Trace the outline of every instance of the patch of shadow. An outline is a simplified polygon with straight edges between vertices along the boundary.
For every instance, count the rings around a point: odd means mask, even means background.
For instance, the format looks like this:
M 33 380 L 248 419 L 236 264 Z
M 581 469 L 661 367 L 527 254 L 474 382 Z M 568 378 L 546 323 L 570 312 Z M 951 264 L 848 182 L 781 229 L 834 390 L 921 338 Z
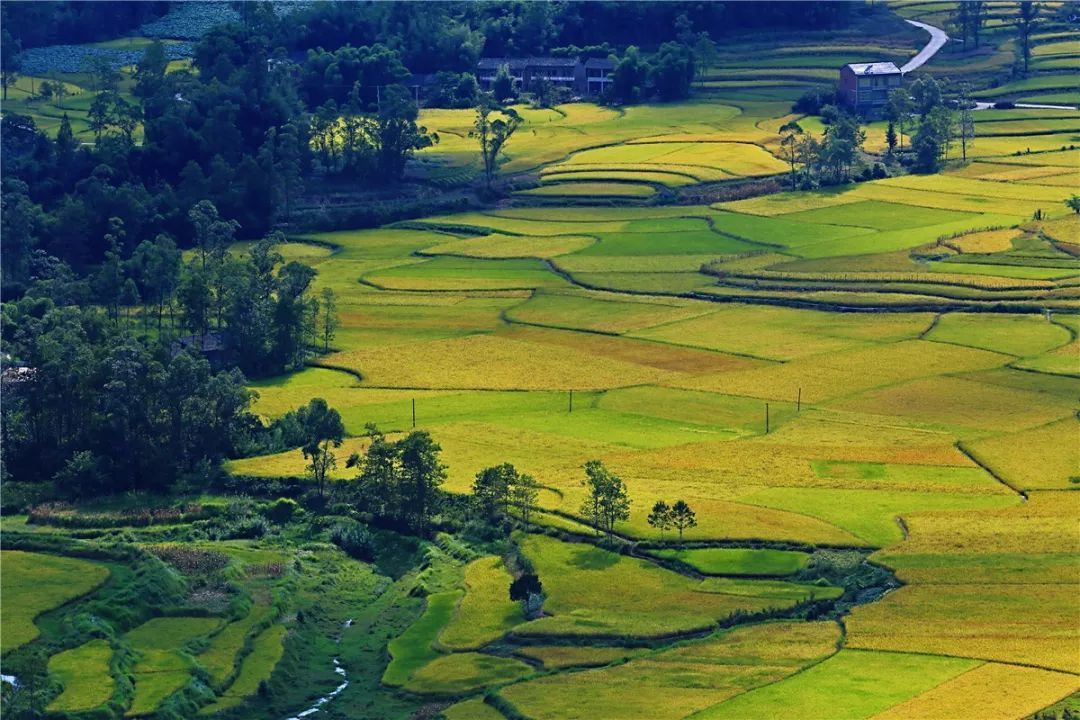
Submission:
M 584 546 L 575 550 L 569 562 L 571 566 L 587 570 L 603 570 L 614 566 L 619 560 L 619 556 L 613 553 L 593 547 L 588 547 Z

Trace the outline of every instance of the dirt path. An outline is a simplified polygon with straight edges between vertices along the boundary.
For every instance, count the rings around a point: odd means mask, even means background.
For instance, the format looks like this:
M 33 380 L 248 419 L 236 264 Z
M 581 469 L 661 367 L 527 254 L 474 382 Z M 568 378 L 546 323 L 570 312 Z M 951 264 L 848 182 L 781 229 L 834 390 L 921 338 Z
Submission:
M 906 74 L 919 68 L 932 58 L 945 44 L 949 39 L 948 35 L 941 29 L 918 21 L 910 20 L 905 20 L 910 24 L 920 28 L 928 32 L 931 37 L 927 45 L 913 58 L 901 68 L 901 72 Z

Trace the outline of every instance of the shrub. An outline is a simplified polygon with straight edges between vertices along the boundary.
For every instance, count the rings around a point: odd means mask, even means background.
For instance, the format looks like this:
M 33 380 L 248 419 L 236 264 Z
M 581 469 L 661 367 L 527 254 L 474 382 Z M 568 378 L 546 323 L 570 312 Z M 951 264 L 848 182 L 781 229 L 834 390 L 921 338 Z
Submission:
M 835 89 L 828 89 L 819 87 L 808 90 L 795 102 L 792 108 L 793 112 L 814 115 L 818 115 L 824 106 L 836 104 L 837 94 Z
M 372 536 L 368 528 L 357 522 L 341 522 L 333 527 L 330 532 L 330 540 L 347 554 L 356 559 L 367 561 L 373 560 L 374 554 L 374 545 Z
M 279 524 L 284 524 L 290 521 L 299 507 L 297 502 L 288 498 L 280 497 L 269 505 L 266 511 L 266 516 L 273 522 Z

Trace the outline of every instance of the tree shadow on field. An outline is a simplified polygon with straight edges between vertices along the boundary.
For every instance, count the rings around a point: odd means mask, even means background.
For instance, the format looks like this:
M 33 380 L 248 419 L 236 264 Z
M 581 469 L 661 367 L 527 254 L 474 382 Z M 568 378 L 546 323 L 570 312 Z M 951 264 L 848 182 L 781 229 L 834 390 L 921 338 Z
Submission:
M 601 570 L 612 567 L 619 561 L 619 556 L 613 553 L 593 547 L 583 547 L 574 551 L 569 561 L 571 566 L 587 570 Z

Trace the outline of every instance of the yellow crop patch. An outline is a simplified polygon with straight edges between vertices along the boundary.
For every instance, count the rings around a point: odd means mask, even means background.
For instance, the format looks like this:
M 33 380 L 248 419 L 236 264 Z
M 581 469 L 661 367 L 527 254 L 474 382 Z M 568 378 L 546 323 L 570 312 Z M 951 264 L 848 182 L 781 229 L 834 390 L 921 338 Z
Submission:
M 613 387 L 652 382 L 670 377 L 666 371 L 636 363 L 611 359 L 544 342 L 533 342 L 513 336 L 473 335 L 464 338 L 438 341 L 408 346 L 351 351 L 335 355 L 333 363 L 358 370 L 364 377 L 364 384 L 390 387 L 498 389 L 583 389 Z
M 675 386 L 791 402 L 800 395 L 804 402 L 817 402 L 911 379 L 964 370 L 984 369 L 1005 364 L 1007 356 L 985 351 L 914 340 L 798 359 L 780 366 L 668 381 Z
M 558 236 L 552 237 L 494 234 L 442 243 L 425 249 L 423 253 L 434 255 L 457 255 L 481 258 L 509 258 L 524 257 L 547 258 L 570 253 L 587 247 L 595 242 L 593 238 L 582 236 Z
M 1080 445 L 1077 441 L 1080 430 L 1075 417 L 1068 417 L 1059 421 L 1024 431 L 976 441 L 971 444 L 971 450 L 978 458 L 1006 480 L 1018 487 L 1026 489 L 1071 489 L 1076 487 L 1076 478 L 1080 477 Z
M 949 430 L 962 437 L 994 430 L 1022 429 L 1050 422 L 1071 414 L 1074 408 L 1073 403 L 1042 393 L 985 384 L 956 377 L 935 377 L 921 379 L 871 391 L 836 403 L 832 407 L 851 411 L 905 417 L 926 426 Z
M 1074 673 L 1080 672 L 1080 656 L 1075 652 L 1080 639 L 1080 627 L 1076 622 L 1076 584 L 999 584 L 909 585 L 890 593 L 878 602 L 855 607 L 847 622 L 847 647 L 959 656 L 1007 663 L 1012 662 Z
M 1080 688 L 1080 682 L 1075 675 L 1021 666 L 987 663 L 954 678 L 924 693 L 874 716 L 871 720 L 952 720 L 970 715 L 973 701 L 978 703 L 978 715 L 981 720 L 1010 720 L 1031 715 Z

